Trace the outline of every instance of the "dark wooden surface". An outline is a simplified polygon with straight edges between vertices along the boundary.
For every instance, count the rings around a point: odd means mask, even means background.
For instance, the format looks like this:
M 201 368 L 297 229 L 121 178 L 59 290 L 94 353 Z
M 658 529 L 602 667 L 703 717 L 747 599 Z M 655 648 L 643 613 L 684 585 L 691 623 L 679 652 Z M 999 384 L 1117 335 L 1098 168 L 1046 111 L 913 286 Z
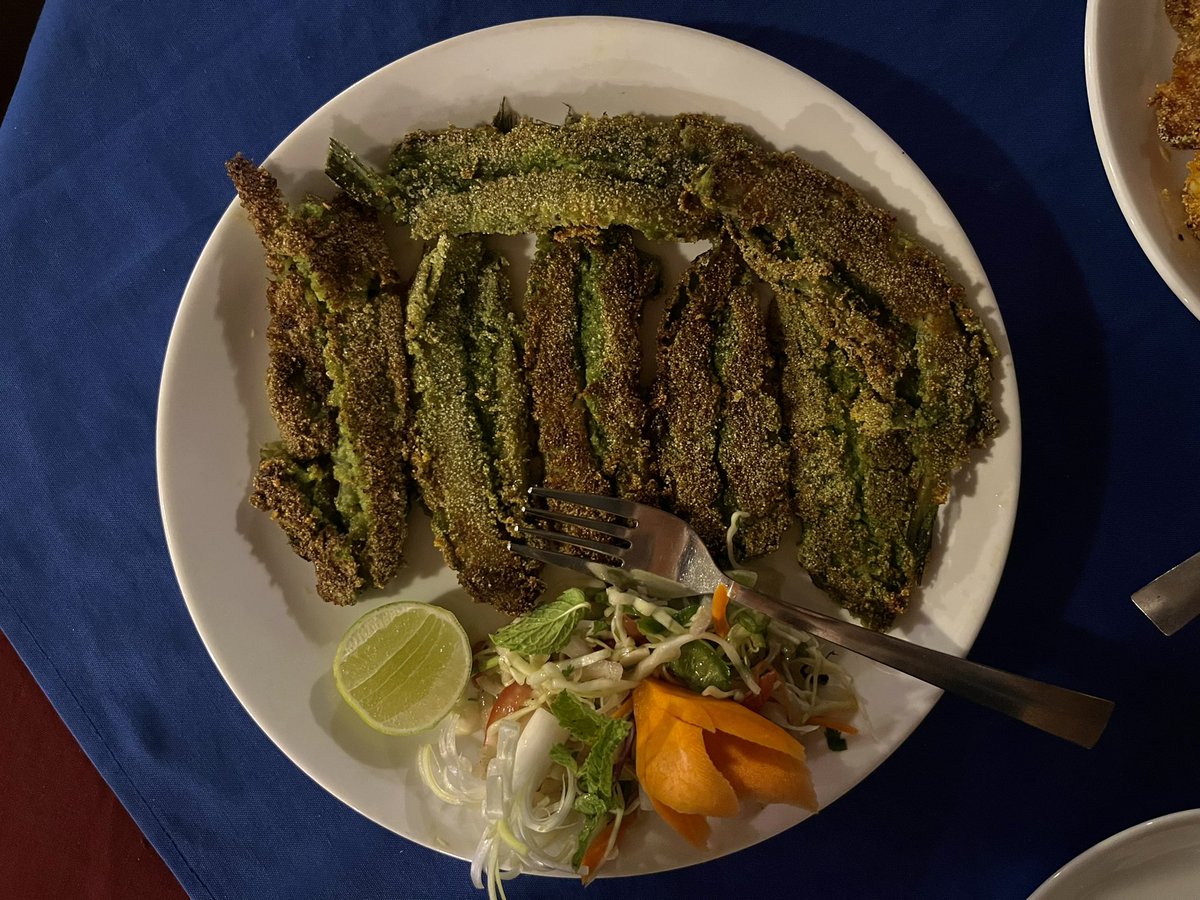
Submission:
M 185 896 L 182 888 L 78 745 L 4 635 L 0 632 L 0 897 L 33 900 L 66 898 L 164 900 Z M 7 110 L 42 4 L 28 0 L 7 0 L 0 16 L 0 114 Z

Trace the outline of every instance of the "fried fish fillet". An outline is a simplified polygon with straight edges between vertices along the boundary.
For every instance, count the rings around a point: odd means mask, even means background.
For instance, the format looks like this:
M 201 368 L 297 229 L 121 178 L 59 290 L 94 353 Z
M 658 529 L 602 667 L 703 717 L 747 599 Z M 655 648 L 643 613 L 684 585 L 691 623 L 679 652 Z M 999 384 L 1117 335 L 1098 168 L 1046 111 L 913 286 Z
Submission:
M 264 446 L 262 458 L 254 479 L 250 501 L 256 508 L 267 510 L 286 535 L 294 553 L 314 564 L 318 592 L 325 600 L 343 605 L 353 602 L 363 583 L 359 558 L 361 551 L 350 538 L 336 508 L 337 486 L 328 457 L 303 463 L 290 456 L 282 444 Z
M 644 502 L 656 502 L 658 490 L 652 471 L 652 453 L 646 430 L 646 406 L 639 381 L 642 361 L 639 331 L 643 303 L 658 289 L 659 264 L 636 248 L 630 230 L 617 228 L 604 231 L 561 231 L 540 237 L 529 277 L 526 296 L 526 363 L 532 386 L 535 419 L 539 425 L 539 444 L 545 464 L 545 484 L 560 489 L 618 495 Z
M 874 206 L 848 185 L 791 154 L 734 154 L 703 170 L 691 187 L 697 199 L 722 214 L 752 268 L 775 287 L 784 343 L 783 398 L 792 451 L 794 509 L 803 527 L 797 557 L 816 582 L 868 623 L 882 628 L 904 609 L 923 571 L 939 506 L 948 498 L 951 476 L 997 429 L 991 399 L 993 346 L 981 322 L 967 306 L 963 290 L 930 251 L 898 230 L 892 215 Z
M 508 281 L 503 260 L 486 251 L 479 235 L 442 236 L 422 259 L 409 294 L 407 331 L 415 398 L 413 468 L 423 501 L 431 513 L 435 542 L 466 591 L 476 600 L 486 602 L 507 613 L 518 614 L 531 608 L 542 589 L 535 564 L 510 552 L 505 545 L 515 530 L 514 514 L 529 481 L 525 468 L 530 454 L 527 390 L 519 361 L 517 326 L 508 305 Z
M 1173 58 L 1173 71 L 1170 81 L 1158 85 L 1149 103 L 1157 110 L 1159 135 L 1162 141 L 1176 148 L 1195 149 L 1200 147 L 1200 3 L 1195 0 L 1165 0 L 1166 15 L 1180 40 Z
M 415 236 L 429 238 L 441 233 L 540 233 L 559 226 L 605 228 L 623 223 L 653 238 L 692 240 L 717 233 L 717 220 L 701 206 L 681 207 L 682 191 L 697 166 L 719 154 L 757 146 L 747 130 L 704 115 L 684 114 L 667 120 L 633 115 L 607 117 L 571 116 L 560 126 L 525 118 L 510 122 L 409 134 L 394 150 L 386 173 L 375 172 L 355 157 L 342 143 L 332 141 L 326 170 L 330 177 L 358 200 L 387 210 L 399 221 L 411 223 Z
M 284 236 L 290 226 L 290 211 L 273 176 L 240 155 L 227 162 L 227 171 L 235 183 L 241 203 L 267 252 L 266 259 L 271 275 L 267 290 L 269 317 L 267 332 L 268 356 L 267 389 L 269 405 L 287 452 L 304 461 L 332 452 L 337 436 L 335 411 L 326 403 L 333 386 L 325 370 L 323 325 L 318 304 L 310 300 L 308 279 L 297 271 L 291 253 L 284 247 Z
M 747 523 L 738 529 L 736 540 L 742 556 L 751 557 L 775 550 L 790 521 L 787 492 L 788 456 L 781 434 L 781 415 L 772 380 L 772 363 L 764 325 L 750 275 L 734 242 L 727 239 L 695 260 L 684 275 L 660 327 L 657 378 L 653 412 L 666 505 L 690 523 L 711 550 L 724 554 L 726 528 L 737 511 L 747 516 Z
M 538 443 L 544 466 L 543 483 L 550 488 L 598 494 L 610 494 L 611 488 L 593 452 L 586 407 L 581 398 L 584 384 L 579 347 L 579 317 L 577 285 L 585 251 L 580 241 L 558 240 L 546 233 L 538 237 L 537 247 L 528 278 L 525 299 L 525 363 L 531 385 L 533 416 L 538 428 Z
M 1149 103 L 1157 110 L 1159 136 L 1168 145 L 1182 149 L 1200 149 L 1200 3 L 1195 0 L 1166 0 L 1165 11 L 1180 40 L 1173 59 L 1172 80 L 1158 85 Z M 1195 236 L 1200 236 L 1200 151 L 1187 164 L 1188 171 L 1182 193 L 1185 223 Z
M 290 211 L 273 177 L 239 155 L 226 166 L 265 249 L 273 278 L 268 290 L 270 310 L 268 396 L 291 468 L 276 451 L 267 451 L 250 501 L 273 514 L 295 546 L 315 547 L 297 524 L 306 494 L 292 489 L 299 471 L 327 473 L 335 485 L 332 510 L 310 510 L 307 516 L 340 533 L 357 563 L 355 577 L 348 577 L 341 555 L 337 566 L 322 565 L 317 550 L 302 554 L 317 564 L 319 594 L 331 603 L 348 604 L 364 586 L 384 587 L 401 565 L 408 510 L 408 480 L 406 462 L 409 386 L 403 339 L 403 294 L 376 217 L 342 196 L 328 202 L 310 200 Z

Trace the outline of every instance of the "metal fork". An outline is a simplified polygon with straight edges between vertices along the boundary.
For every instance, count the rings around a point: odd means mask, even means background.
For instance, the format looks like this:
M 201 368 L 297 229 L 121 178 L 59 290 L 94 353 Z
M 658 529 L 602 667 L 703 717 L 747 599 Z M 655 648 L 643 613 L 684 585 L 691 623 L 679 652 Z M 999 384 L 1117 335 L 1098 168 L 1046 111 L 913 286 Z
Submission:
M 586 529 L 605 539 L 521 526 L 522 534 L 542 542 L 563 544 L 590 550 L 604 558 L 601 562 L 513 540 L 508 548 L 522 556 L 585 572 L 608 582 L 622 579 L 657 580 L 680 596 L 711 592 L 720 583 L 728 588 L 730 600 L 957 695 L 1090 749 L 1102 734 L 1114 707 L 1112 702 L 975 663 L 784 602 L 734 582 L 718 568 L 695 532 L 684 521 L 660 509 L 622 499 L 535 487 L 529 490 L 529 497 L 561 501 L 624 520 L 620 522 L 571 514 L 527 504 L 525 517 Z

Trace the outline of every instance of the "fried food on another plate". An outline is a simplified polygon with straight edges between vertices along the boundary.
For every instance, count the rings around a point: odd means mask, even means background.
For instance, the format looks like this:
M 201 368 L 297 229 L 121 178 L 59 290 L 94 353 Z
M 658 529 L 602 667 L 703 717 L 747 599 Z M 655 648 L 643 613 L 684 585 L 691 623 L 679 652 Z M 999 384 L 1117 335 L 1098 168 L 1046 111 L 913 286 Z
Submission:
M 1200 148 L 1200 3 L 1195 0 L 1165 0 L 1165 10 L 1169 20 L 1179 38 L 1179 44 L 1173 59 L 1172 79 L 1159 85 L 1150 100 L 1158 114 L 1159 135 L 1164 142 L 1176 148 L 1191 149 Z

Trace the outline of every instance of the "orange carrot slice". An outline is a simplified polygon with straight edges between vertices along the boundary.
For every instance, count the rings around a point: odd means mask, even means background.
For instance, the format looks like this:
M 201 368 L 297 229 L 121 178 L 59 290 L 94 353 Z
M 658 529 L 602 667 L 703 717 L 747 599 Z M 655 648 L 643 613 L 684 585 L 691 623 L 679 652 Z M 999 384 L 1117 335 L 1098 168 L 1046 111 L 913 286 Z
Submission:
M 816 812 L 818 805 L 809 770 L 804 761 L 767 747 L 726 734 L 716 733 L 705 736 L 705 743 L 713 764 L 725 777 L 739 796 L 752 798 L 763 803 L 782 803 L 801 807 Z
M 705 746 L 703 730 L 695 725 L 674 717 L 668 717 L 646 743 L 644 752 L 650 758 L 639 760 L 641 784 L 650 796 L 679 812 L 707 816 L 732 816 L 738 814 L 739 802 L 734 789 L 713 763 Z
M 835 720 L 820 716 L 813 716 L 808 718 L 807 724 L 835 730 L 848 735 L 854 735 L 858 734 L 857 728 L 849 723 Z
M 622 719 L 626 717 L 633 708 L 633 699 L 631 695 L 616 708 L 608 713 L 611 718 L 618 719 Z
M 710 732 L 719 731 L 771 748 L 800 760 L 805 760 L 804 747 L 784 729 L 757 713 L 733 701 L 702 696 L 658 680 L 647 680 L 635 689 L 635 716 L 639 703 L 648 712 L 659 709 L 668 717 L 674 717 Z
M 681 813 L 651 797 L 651 801 L 654 808 L 665 821 L 678 833 L 694 846 L 700 849 L 706 849 L 711 829 L 707 819 L 700 815 Z
M 728 635 L 729 627 L 727 616 L 729 601 L 729 594 L 727 586 L 722 583 L 714 589 L 712 604 L 712 617 L 715 632 L 723 638 Z
M 589 845 L 581 861 L 580 868 L 586 868 L 587 872 L 582 879 L 585 885 L 591 882 L 596 876 L 598 869 L 605 860 L 606 854 L 616 819 L 611 819 L 597 834 Z M 620 830 L 617 835 L 615 846 L 619 846 L 626 833 L 628 827 L 636 817 L 638 810 L 636 809 L 622 817 Z

